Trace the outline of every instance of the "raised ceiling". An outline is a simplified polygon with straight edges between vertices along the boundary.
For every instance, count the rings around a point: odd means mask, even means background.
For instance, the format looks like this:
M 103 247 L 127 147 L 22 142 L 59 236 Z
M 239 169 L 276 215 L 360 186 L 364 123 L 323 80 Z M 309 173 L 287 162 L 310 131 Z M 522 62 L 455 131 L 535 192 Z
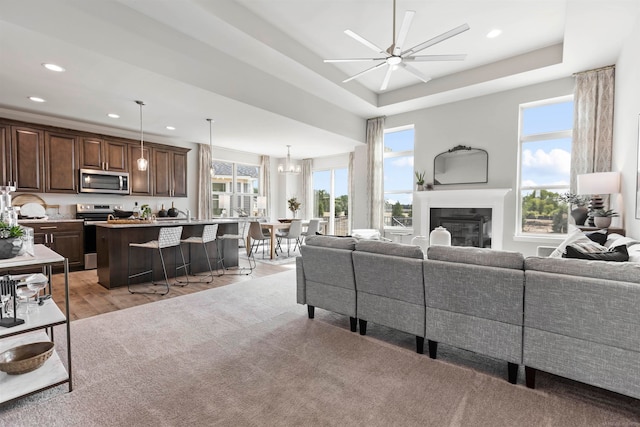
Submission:
M 122 0 L 118 1 L 48 0 L 0 0 L 0 116 L 38 120 L 63 125 L 67 123 L 134 137 L 140 125 L 136 99 L 145 100 L 145 133 L 152 139 L 208 143 L 209 129 L 205 118 L 214 118 L 214 146 L 282 157 L 290 143 L 294 159 L 345 153 L 364 141 L 364 118 L 390 115 L 567 76 L 586 69 L 614 64 L 622 43 L 638 17 L 638 0 L 466 0 L 411 1 L 397 0 L 398 26 L 405 10 L 417 11 L 405 44 L 414 45 L 467 22 L 472 29 L 422 52 L 426 54 L 467 53 L 464 62 L 419 63 L 413 65 L 434 79 L 424 84 L 402 70 L 395 71 L 387 91 L 378 91 L 385 71 L 379 70 L 345 84 L 341 81 L 367 67 L 360 63 L 326 64 L 322 58 L 370 56 L 370 51 L 343 33 L 348 28 L 386 49 L 391 43 L 393 0 Z M 51 73 L 40 65 L 49 61 L 66 67 L 65 73 Z M 502 29 L 502 35 L 491 40 L 485 37 L 492 28 Z M 48 100 L 36 105 L 26 97 L 36 95 Z M 122 116 L 116 120 L 106 117 L 110 111 Z M 174 131 L 165 130 L 166 125 L 176 126 Z

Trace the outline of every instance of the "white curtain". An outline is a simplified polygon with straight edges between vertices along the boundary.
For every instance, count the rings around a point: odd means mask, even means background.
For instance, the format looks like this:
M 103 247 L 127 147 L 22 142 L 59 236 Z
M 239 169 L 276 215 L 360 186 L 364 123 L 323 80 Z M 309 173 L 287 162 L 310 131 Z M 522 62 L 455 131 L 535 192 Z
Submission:
M 212 187 L 210 171 L 212 164 L 212 154 L 209 145 L 202 144 L 198 144 L 198 194 L 197 205 L 198 219 L 211 219 L 211 207 Z
M 615 71 L 614 66 L 582 72 L 575 75 L 574 103 L 574 118 L 573 139 L 571 159 L 571 188 L 574 192 L 576 188 L 576 176 L 580 174 L 598 172 L 607 172 L 611 170 L 612 158 L 613 124 L 614 96 Z
M 261 158 L 261 171 L 262 189 L 262 196 L 266 197 L 267 205 L 264 216 L 268 219 L 270 216 L 270 208 L 272 196 L 271 189 L 271 178 L 270 157 L 263 155 Z
M 383 216 L 384 212 L 383 187 L 383 164 L 384 142 L 384 129 L 385 117 L 379 117 L 367 120 L 367 130 L 366 135 L 368 154 L 368 182 L 369 210 L 370 228 L 377 229 L 382 235 L 384 231 L 384 223 Z
M 350 235 L 353 228 L 354 215 L 353 214 L 353 196 L 355 193 L 354 166 L 354 159 L 355 155 L 354 151 L 349 153 L 348 168 L 348 216 L 349 214 L 348 223 L 348 234 Z
M 314 218 L 313 203 L 313 186 L 312 179 L 313 159 L 303 159 L 302 164 L 302 200 L 303 218 L 309 219 Z

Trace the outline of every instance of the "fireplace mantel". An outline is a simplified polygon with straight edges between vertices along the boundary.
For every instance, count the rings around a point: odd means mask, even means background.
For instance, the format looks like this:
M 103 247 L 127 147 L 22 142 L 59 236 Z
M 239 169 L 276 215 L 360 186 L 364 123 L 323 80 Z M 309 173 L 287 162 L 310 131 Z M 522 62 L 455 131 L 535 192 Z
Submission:
M 419 234 L 425 236 L 429 236 L 430 224 L 430 208 L 492 208 L 492 249 L 502 249 L 504 222 L 504 206 L 505 196 L 512 190 L 509 188 L 499 188 L 497 189 L 473 189 L 443 190 L 423 191 L 414 193 L 414 204 L 419 204 L 421 213 L 420 230 Z

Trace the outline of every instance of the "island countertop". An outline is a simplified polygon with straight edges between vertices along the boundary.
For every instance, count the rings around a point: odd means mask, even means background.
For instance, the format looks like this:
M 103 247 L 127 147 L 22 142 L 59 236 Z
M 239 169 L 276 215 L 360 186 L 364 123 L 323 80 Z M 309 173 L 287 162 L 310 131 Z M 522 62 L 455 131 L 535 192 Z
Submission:
M 184 219 L 167 219 L 157 220 L 150 222 L 138 221 L 137 223 L 132 220 L 130 222 L 122 223 L 110 223 L 107 221 L 94 222 L 96 226 L 108 228 L 129 228 L 146 227 L 183 226 L 189 226 L 213 224 L 237 224 L 238 220 L 225 218 L 224 219 L 218 218 L 204 220 L 194 219 L 190 220 Z

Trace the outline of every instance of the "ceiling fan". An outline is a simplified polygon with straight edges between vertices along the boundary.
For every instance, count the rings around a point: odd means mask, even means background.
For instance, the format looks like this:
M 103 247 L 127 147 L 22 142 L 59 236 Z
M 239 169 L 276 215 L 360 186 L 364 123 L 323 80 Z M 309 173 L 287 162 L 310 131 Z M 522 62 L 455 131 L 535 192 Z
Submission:
M 382 61 L 373 66 L 344 80 L 343 84 L 385 65 L 388 67 L 380 89 L 382 91 L 387 89 L 392 72 L 400 66 L 425 83 L 432 79 L 424 75 L 421 71 L 409 64 L 411 62 L 436 61 L 459 61 L 465 59 L 466 54 L 441 55 L 422 55 L 416 56 L 415 54 L 429 47 L 446 40 L 470 29 L 468 24 L 464 24 L 408 49 L 403 50 L 404 43 L 415 12 L 410 10 L 406 11 L 396 39 L 396 0 L 393 0 L 393 41 L 390 47 L 385 50 L 377 46 L 363 37 L 348 29 L 343 32 L 367 47 L 384 56 L 380 57 L 366 58 L 324 59 L 325 63 L 344 62 Z

